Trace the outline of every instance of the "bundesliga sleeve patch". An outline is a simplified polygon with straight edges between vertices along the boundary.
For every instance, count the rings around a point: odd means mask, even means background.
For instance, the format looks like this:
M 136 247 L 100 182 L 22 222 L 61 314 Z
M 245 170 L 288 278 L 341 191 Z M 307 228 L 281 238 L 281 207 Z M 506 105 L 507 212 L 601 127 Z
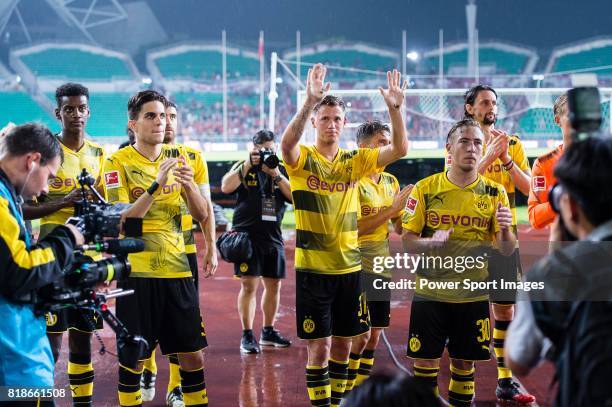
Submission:
M 118 171 L 112 171 L 104 173 L 104 178 L 107 189 L 111 189 L 120 187 L 120 182 L 119 175 Z
M 405 209 L 409 214 L 413 215 L 418 204 L 418 200 L 414 198 L 410 197 L 409 197 L 408 201 L 407 201 Z
M 539 191 L 546 191 L 546 178 L 543 176 L 536 176 L 534 177 L 533 178 L 533 183 L 532 188 L 534 192 Z

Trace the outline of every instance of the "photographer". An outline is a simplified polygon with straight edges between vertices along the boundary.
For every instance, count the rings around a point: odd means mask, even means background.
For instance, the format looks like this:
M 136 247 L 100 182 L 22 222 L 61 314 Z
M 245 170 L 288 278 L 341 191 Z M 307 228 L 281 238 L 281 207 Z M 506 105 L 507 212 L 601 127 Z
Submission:
M 560 241 L 563 234 L 572 235 L 579 241 L 561 248 L 540 261 L 526 276 L 529 282 L 543 282 L 544 290 L 526 292 L 519 291 L 519 305 L 517 315 L 509 330 L 507 344 L 506 360 L 515 372 L 525 375 L 546 356 L 555 362 L 559 384 L 556 405 L 608 405 L 612 399 L 612 393 L 604 378 L 592 373 L 607 371 L 612 365 L 610 352 L 602 349 L 598 344 L 609 343 L 610 322 L 603 324 L 603 330 L 589 329 L 583 332 L 597 318 L 605 318 L 611 314 L 610 300 L 612 291 L 609 283 L 611 275 L 612 253 L 608 242 L 612 241 L 612 174 L 609 168 L 612 157 L 612 138 L 599 138 L 594 137 L 581 141 L 575 141 L 567 148 L 555 167 L 554 175 L 558 183 L 550 197 L 551 206 L 559 215 L 552 228 L 552 235 L 556 241 Z M 574 344 L 589 340 L 589 346 L 580 348 Z M 582 397 L 586 394 L 601 399 L 585 401 Z M 584 367 L 594 364 L 599 365 L 596 370 Z
M 237 162 L 223 178 L 221 189 L 225 194 L 238 193 L 233 220 L 233 230 L 248 233 L 253 249 L 253 254 L 249 261 L 234 264 L 235 275 L 241 279 L 241 288 L 238 298 L 238 310 L 240 315 L 243 331 L 240 349 L 243 353 L 256 354 L 260 351 L 252 330 L 256 304 L 256 292 L 261 276 L 264 287 L 261 303 L 263 314 L 263 326 L 260 344 L 286 348 L 291 343 L 273 328 L 277 312 L 280 298 L 281 279 L 285 278 L 285 257 L 281 229 L 281 224 L 285 210 L 285 202 L 292 202 L 290 187 L 285 168 L 278 163 L 273 132 L 261 129 L 253 138 L 254 148 L 250 151 L 248 160 Z
M 28 124 L 12 128 L 0 141 L 0 285 L 0 317 L 3 322 L 0 327 L 0 386 L 30 386 L 53 387 L 53 358 L 49 342 L 46 336 L 45 317 L 36 315 L 32 303 L 35 297 L 35 291 L 60 277 L 64 268 L 72 263 L 74 247 L 85 243 L 82 234 L 72 225 L 58 226 L 35 245 L 31 247 L 31 237 L 26 230 L 21 210 L 22 197 L 33 197 L 48 192 L 48 182 L 55 178 L 63 159 L 60 143 L 47 128 L 36 124 Z

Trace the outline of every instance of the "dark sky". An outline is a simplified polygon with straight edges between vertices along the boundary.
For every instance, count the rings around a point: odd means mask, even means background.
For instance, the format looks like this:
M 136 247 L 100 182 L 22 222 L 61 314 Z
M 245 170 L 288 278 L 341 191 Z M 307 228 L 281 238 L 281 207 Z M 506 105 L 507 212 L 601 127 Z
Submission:
M 391 47 L 401 47 L 401 29 L 407 29 L 409 48 L 427 49 L 437 45 L 439 28 L 444 29 L 445 41 L 454 42 L 467 39 L 465 11 L 466 0 L 352 0 L 149 0 L 150 5 L 172 39 L 218 39 L 223 28 L 228 31 L 228 39 L 245 44 L 251 43 L 255 46 L 259 29 L 265 30 L 267 45 L 288 46 L 294 44 L 295 30 L 301 30 L 303 44 L 334 37 L 365 41 Z M 612 35 L 612 0 L 494 0 L 478 0 L 477 26 L 481 40 L 498 39 L 531 46 L 540 51 L 548 51 L 557 46 L 597 36 Z

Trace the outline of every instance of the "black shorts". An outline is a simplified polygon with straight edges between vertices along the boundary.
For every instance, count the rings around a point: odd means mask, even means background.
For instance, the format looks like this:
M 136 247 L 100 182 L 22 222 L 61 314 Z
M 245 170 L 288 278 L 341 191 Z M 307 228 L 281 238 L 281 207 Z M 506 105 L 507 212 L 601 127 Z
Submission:
M 508 289 L 500 289 L 502 280 L 515 282 L 520 281 L 522 273 L 519 252 L 518 248 L 509 256 L 504 256 L 498 250 L 493 250 L 488 260 L 488 281 L 497 281 L 497 289 L 490 289 L 489 294 L 490 302 L 502 305 L 513 305 L 516 301 L 516 290 Z
M 199 290 L 199 283 L 198 270 L 197 253 L 187 253 L 187 256 L 192 274 L 194 283 L 197 291 Z
M 66 308 L 56 312 L 48 312 L 45 314 L 47 329 L 47 333 L 63 333 L 70 329 L 76 330 L 87 333 L 91 333 L 95 330 L 103 330 L 103 317 L 97 312 L 89 309 L 73 308 Z
M 335 275 L 320 274 L 296 270 L 296 312 L 298 337 L 302 339 L 317 339 L 331 336 L 348 337 L 358 336 L 368 331 L 370 327 L 366 300 L 361 285 L 360 272 L 352 272 L 347 274 Z
M 234 263 L 234 272 L 236 277 L 247 276 L 264 277 L 268 278 L 279 279 L 285 278 L 285 254 L 283 246 L 273 245 L 263 245 L 252 242 L 253 254 L 249 261 L 244 263 Z
M 390 301 L 368 301 L 367 306 L 369 311 L 370 323 L 372 328 L 385 328 L 389 327 L 390 323 L 390 314 L 391 310 L 390 305 Z
M 459 303 L 453 303 L 434 301 L 415 296 L 411 305 L 411 312 L 407 351 L 407 356 L 416 359 L 439 359 L 442 355 L 448 339 L 448 353 L 451 358 L 473 361 L 484 361 L 490 359 L 490 341 L 491 335 L 489 309 L 489 301 L 482 301 Z
M 187 278 L 131 278 L 117 283 L 118 288 L 135 290 L 135 294 L 117 298 L 116 305 L 116 317 L 123 322 L 130 334 L 139 335 L 146 339 L 150 348 L 140 357 L 141 361 L 148 358 L 159 342 L 162 354 L 189 353 L 199 351 L 207 346 L 207 341 L 199 306 L 199 298 L 191 277 Z
M 389 326 L 390 322 L 390 310 L 391 290 L 387 288 L 383 289 L 377 289 L 376 287 L 380 285 L 379 281 L 377 285 L 377 280 L 381 280 L 384 282 L 388 282 L 392 280 L 388 277 L 378 273 L 362 272 L 361 275 L 362 283 L 362 287 L 366 296 L 371 328 L 385 328 Z

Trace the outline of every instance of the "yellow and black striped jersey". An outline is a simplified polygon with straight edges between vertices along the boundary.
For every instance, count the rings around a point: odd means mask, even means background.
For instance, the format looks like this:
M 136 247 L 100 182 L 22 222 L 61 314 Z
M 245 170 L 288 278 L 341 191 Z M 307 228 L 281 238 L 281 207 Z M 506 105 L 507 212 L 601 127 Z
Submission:
M 128 254 L 132 267 L 131 277 L 170 278 L 191 277 L 191 272 L 185 250 L 184 238 L 181 225 L 182 215 L 181 209 L 183 201 L 181 196 L 182 188 L 170 170 L 167 184 L 160 187 L 154 198 L 154 202 L 143 219 L 143 234 L 142 239 L 146 243 L 144 252 Z M 132 145 L 119 150 L 109 157 L 105 164 L 103 183 L 109 202 L 134 203 L 156 179 L 161 162 L 169 158 L 188 157 L 188 151 L 182 145 L 163 145 L 159 157 L 152 161 L 140 154 Z
M 79 187 L 77 179 L 83 169 L 86 169 L 96 180 L 100 176 L 105 158 L 104 150 L 100 145 L 85 138 L 83 146 L 78 151 L 74 151 L 60 142 L 64 156 L 64 160 L 55 177 L 49 185 L 49 192 L 47 195 L 47 200 L 52 201 L 62 199 L 74 189 Z M 68 207 L 59 210 L 42 218 L 40 222 L 40 231 L 39 238 L 43 237 L 51 230 L 58 225 L 65 223 L 69 217 L 74 216 L 74 207 Z
M 362 149 L 348 150 L 340 149 L 332 161 L 328 160 L 318 152 L 315 146 L 300 145 L 300 154 L 298 162 L 294 166 L 285 165 L 289 175 L 295 212 L 296 232 L 295 270 L 326 274 L 341 274 L 359 271 L 361 267 L 361 257 L 358 246 L 357 215 L 359 211 L 359 193 L 357 185 L 360 179 L 377 171 L 378 149 Z
M 185 145 L 181 145 L 187 152 L 187 161 L 194 171 L 194 181 L 198 187 L 199 191 L 205 195 L 210 199 L 210 188 L 208 170 L 207 164 L 200 151 Z M 185 248 L 187 254 L 196 253 L 195 239 L 193 229 L 193 219 L 185 202 L 183 200 L 181 208 L 182 218 L 181 223 L 184 236 Z M 213 216 L 211 213 L 209 216 Z
M 419 289 L 419 282 L 421 278 L 460 282 L 466 279 L 474 281 L 485 281 L 488 274 L 486 258 L 466 263 L 457 269 L 457 262 L 464 262 L 469 257 L 484 256 L 484 250 L 491 245 L 500 229 L 495 216 L 498 204 L 508 207 L 508 198 L 503 186 L 481 175 L 471 184 L 462 188 L 449 181 L 446 171 L 428 177 L 418 182 L 413 189 L 407 202 L 402 220 L 402 227 L 425 238 L 432 237 L 435 231 L 453 229 L 447 244 L 441 249 L 428 251 L 428 257 L 449 257 L 453 267 L 442 266 L 434 261 L 428 267 L 419 267 L 417 271 L 417 293 L 429 298 L 450 302 L 484 300 L 488 297 L 487 293 L 456 290 Z
M 497 158 L 485 171 L 483 175 L 488 178 L 502 185 L 505 189 L 507 193 L 510 207 L 513 217 L 513 224 L 516 233 L 517 218 L 516 209 L 516 188 L 508 172 L 503 168 L 501 159 Z M 510 136 L 508 153 L 518 168 L 523 171 L 530 169 L 528 160 L 522 143 L 519 137 L 515 135 Z M 448 169 L 452 161 L 449 155 L 446 159 L 446 170 Z M 483 156 L 486 151 L 486 145 L 483 145 Z
M 392 205 L 395 196 L 399 190 L 399 184 L 397 178 L 391 174 L 382 171 L 380 178 L 377 183 L 369 177 L 362 178 L 359 182 L 359 189 L 360 211 L 358 215 L 358 219 L 376 215 Z M 360 251 L 362 256 L 362 270 L 366 272 L 372 272 L 373 268 L 373 258 L 377 256 L 385 257 L 390 256 L 388 237 L 389 235 L 389 226 L 387 221 L 370 233 L 361 235 L 358 237 Z M 402 215 L 401 211 L 398 216 Z

